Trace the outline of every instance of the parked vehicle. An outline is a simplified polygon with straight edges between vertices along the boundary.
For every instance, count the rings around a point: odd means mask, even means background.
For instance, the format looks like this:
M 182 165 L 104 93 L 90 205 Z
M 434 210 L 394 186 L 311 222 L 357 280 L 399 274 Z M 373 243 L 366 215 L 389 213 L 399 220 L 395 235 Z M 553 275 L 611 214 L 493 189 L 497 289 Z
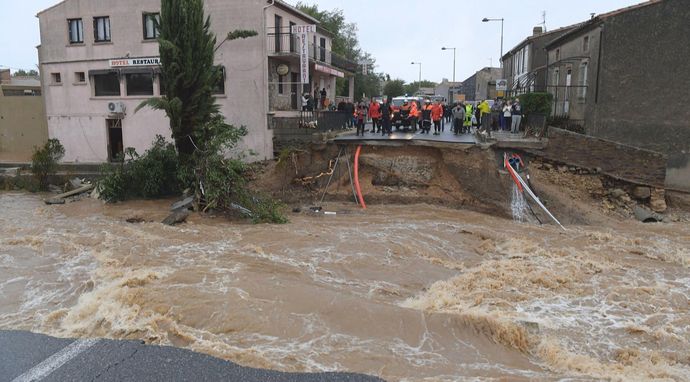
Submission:
M 391 106 L 393 110 L 393 116 L 391 119 L 391 124 L 396 127 L 396 131 L 405 130 L 409 130 L 416 131 L 418 127 L 416 126 L 410 126 L 409 110 L 401 109 L 405 102 L 412 103 L 410 102 L 415 102 L 419 111 L 422 107 L 423 98 L 419 97 L 410 97 L 406 96 L 404 97 L 396 97 L 392 99 Z

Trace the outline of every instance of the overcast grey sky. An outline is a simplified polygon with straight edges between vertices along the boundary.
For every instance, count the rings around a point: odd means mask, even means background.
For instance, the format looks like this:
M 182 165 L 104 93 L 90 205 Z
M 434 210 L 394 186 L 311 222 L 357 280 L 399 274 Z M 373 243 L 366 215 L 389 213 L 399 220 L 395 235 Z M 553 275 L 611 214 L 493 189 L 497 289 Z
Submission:
M 457 47 L 456 80 L 461 81 L 492 62 L 494 66 L 499 66 L 501 26 L 499 22 L 481 23 L 483 17 L 505 18 L 504 51 L 508 50 L 532 33 L 532 28 L 542 22 L 542 12 L 546 10 L 546 27 L 552 29 L 587 20 L 591 13 L 602 13 L 642 2 L 642 0 L 505 0 L 472 1 L 454 0 L 304 0 L 308 3 L 317 3 L 321 9 L 342 9 L 348 21 L 357 23 L 359 30 L 359 38 L 362 48 L 373 55 L 377 61 L 376 70 L 410 82 L 417 80 L 419 67 L 411 65 L 411 61 L 422 62 L 422 78 L 438 82 L 443 78 L 452 79 L 453 61 L 453 51 L 441 51 L 441 46 Z M 0 0 L 2 7 L 0 14 L 0 67 L 35 69 L 38 60 L 35 47 L 40 44 L 38 24 L 36 17 L 37 12 L 58 3 L 58 0 Z M 287 0 L 294 5 L 297 0 Z

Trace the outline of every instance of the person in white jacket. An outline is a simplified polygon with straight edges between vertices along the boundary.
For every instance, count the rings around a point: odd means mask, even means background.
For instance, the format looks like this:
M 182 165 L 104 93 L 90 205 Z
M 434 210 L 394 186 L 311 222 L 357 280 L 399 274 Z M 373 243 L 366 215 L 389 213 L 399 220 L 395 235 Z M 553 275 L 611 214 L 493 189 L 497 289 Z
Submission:
M 502 117 L 503 115 L 502 124 L 502 130 L 507 131 L 508 131 L 510 127 L 512 122 L 511 105 L 509 101 L 507 101 L 504 105 L 502 111 Z

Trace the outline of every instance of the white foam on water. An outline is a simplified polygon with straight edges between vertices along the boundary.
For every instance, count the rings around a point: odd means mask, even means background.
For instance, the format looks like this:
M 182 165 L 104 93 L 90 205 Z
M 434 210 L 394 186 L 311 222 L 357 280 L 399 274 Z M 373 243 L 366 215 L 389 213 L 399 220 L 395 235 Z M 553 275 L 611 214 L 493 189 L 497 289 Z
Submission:
M 525 222 L 526 220 L 527 203 L 524 196 L 524 192 L 521 192 L 517 184 L 513 184 L 512 188 L 511 199 L 511 208 L 513 220 L 520 222 Z

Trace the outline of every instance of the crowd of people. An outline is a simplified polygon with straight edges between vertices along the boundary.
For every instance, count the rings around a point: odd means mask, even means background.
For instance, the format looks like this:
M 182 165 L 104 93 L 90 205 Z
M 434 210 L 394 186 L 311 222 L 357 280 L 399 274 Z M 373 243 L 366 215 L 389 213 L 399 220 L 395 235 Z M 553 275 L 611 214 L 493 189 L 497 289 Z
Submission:
M 480 129 L 484 131 L 504 131 L 516 134 L 520 132 L 523 111 L 518 99 L 511 100 L 497 99 L 491 103 L 487 100 L 476 102 L 457 102 L 452 104 L 427 98 L 420 105 L 415 101 L 407 101 L 399 108 L 409 119 L 408 124 L 413 127 L 418 126 L 422 134 L 430 134 L 432 126 L 434 130 L 433 135 L 439 135 L 445 132 L 446 123 L 455 135 L 468 134 Z M 366 126 L 370 120 L 372 126 L 368 133 L 387 135 L 392 134 L 392 120 L 395 110 L 389 98 L 383 98 L 382 102 L 375 99 L 355 103 L 343 100 L 336 105 L 331 104 L 325 94 L 325 88 L 320 91 L 315 90 L 315 95 L 319 95 L 318 108 L 328 110 L 344 112 L 353 117 L 348 118 L 344 127 L 357 129 L 356 135 L 364 135 Z M 303 110 L 313 111 L 317 100 L 309 94 L 304 94 L 302 101 Z
M 489 131 L 501 130 L 510 132 L 515 134 L 519 133 L 522 120 L 522 107 L 518 99 L 512 100 L 497 99 L 492 104 L 487 100 L 476 102 L 458 102 L 450 105 L 444 102 L 425 99 L 421 106 L 414 101 L 407 101 L 399 108 L 409 119 L 409 126 L 418 126 L 422 134 L 429 134 L 433 125 L 434 135 L 439 135 L 445 131 L 445 125 L 450 124 L 450 129 L 455 135 L 472 133 L 478 129 Z M 385 97 L 381 102 L 375 100 L 354 104 L 350 102 L 341 101 L 336 110 L 346 112 L 352 115 L 352 120 L 347 122 L 347 127 L 357 127 L 357 135 L 364 135 L 366 122 L 371 121 L 372 127 L 369 132 L 373 134 L 392 134 L 391 121 L 395 109 Z

